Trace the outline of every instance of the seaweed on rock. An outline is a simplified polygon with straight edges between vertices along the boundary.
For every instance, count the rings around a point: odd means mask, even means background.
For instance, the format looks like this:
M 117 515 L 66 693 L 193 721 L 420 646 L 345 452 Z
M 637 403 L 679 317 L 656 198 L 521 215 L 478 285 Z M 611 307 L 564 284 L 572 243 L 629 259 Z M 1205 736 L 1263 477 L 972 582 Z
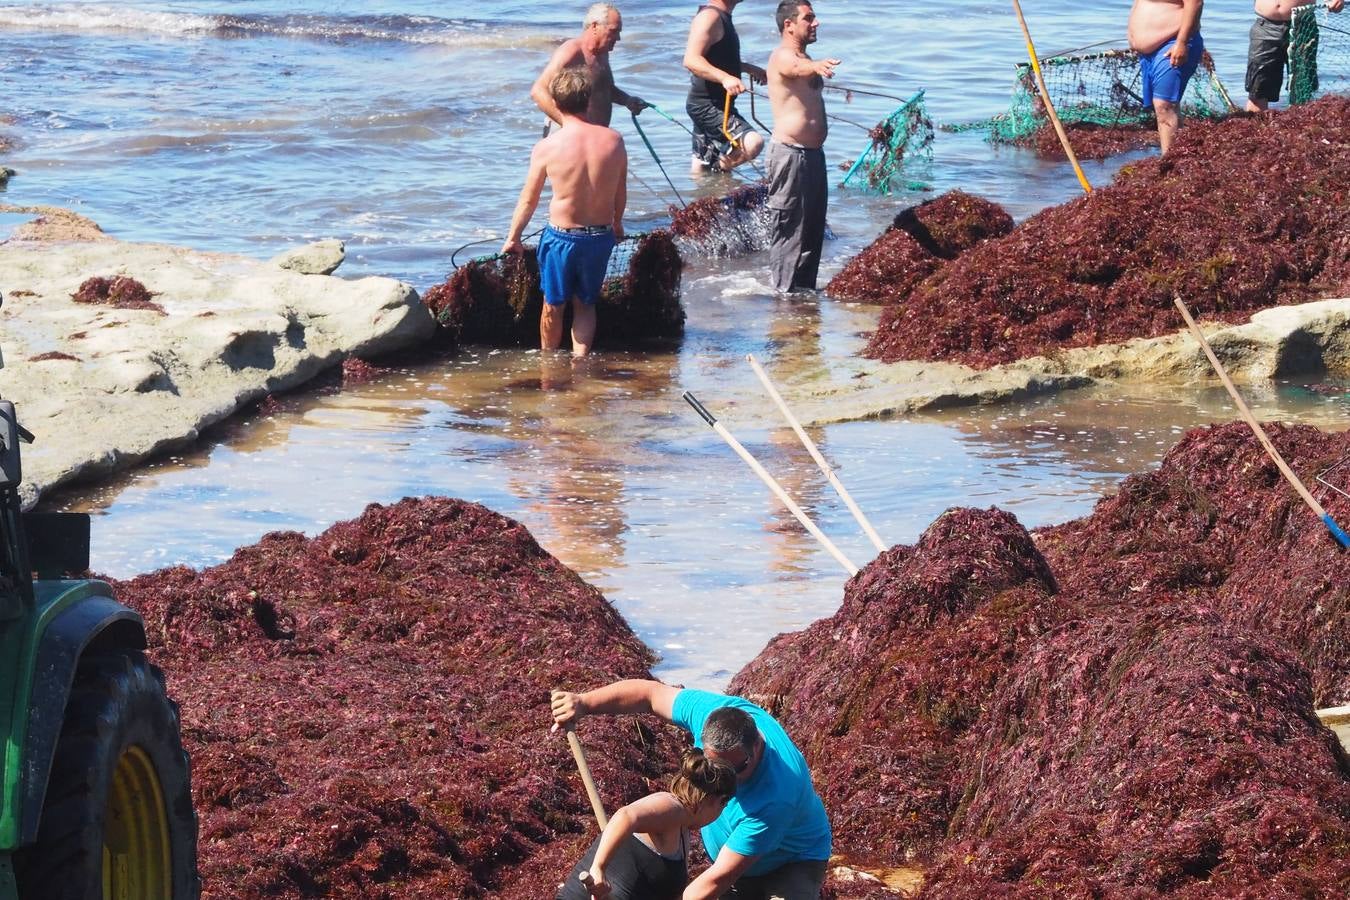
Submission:
M 154 296 L 140 281 L 128 276 L 118 276 L 110 277 L 91 277 L 82 282 L 72 298 L 76 303 L 105 305 L 120 309 L 147 310 L 166 315 L 165 310 L 150 299 Z

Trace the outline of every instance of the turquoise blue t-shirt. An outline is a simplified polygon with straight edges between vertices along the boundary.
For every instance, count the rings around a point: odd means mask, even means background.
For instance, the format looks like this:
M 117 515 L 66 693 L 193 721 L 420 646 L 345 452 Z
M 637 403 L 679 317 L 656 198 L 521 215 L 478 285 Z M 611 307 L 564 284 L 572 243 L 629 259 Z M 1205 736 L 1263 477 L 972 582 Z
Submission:
M 701 830 L 704 844 L 709 856 L 715 860 L 723 847 L 742 855 L 758 857 L 745 874 L 761 876 L 789 862 L 808 860 L 829 860 L 833 838 L 823 804 L 815 791 L 804 758 L 778 722 L 763 709 L 739 697 L 685 688 L 676 695 L 673 706 L 673 722 L 693 734 L 696 746 L 702 747 L 702 732 L 706 717 L 719 708 L 732 705 L 750 714 L 765 742 L 764 756 L 750 781 L 738 785 L 735 797 L 728 802 L 719 818 Z

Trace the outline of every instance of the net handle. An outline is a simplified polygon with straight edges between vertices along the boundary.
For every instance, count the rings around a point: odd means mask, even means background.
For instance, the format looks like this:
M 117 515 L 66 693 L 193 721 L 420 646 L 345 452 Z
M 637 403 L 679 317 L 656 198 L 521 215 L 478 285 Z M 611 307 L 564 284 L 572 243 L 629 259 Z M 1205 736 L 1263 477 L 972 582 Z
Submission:
M 732 135 L 729 129 L 729 118 L 732 101 L 732 96 L 729 91 L 725 93 L 724 108 L 721 129 L 733 150 L 740 150 L 740 141 Z
M 1090 195 L 1093 189 L 1082 170 L 1070 142 L 1051 100 L 1040 66 L 1039 61 L 1019 0 L 1012 0 L 1012 4 L 1024 36 L 1032 68 L 1049 117 L 1078 179 L 1085 193 Z

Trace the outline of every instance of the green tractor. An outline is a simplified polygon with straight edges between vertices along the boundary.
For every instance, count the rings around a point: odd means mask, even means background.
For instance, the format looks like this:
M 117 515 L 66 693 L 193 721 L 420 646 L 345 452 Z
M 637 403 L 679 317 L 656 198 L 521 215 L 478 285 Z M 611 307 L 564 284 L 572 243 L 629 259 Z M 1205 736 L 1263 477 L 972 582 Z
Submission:
M 23 513 L 20 504 L 20 442 L 33 439 L 18 423 L 13 403 L 0 399 L 0 741 L 0 900 L 196 900 L 201 892 L 197 868 L 197 821 L 190 794 L 188 759 L 181 742 L 178 708 L 166 695 L 162 672 L 146 660 L 144 623 L 139 615 L 114 600 L 109 585 L 95 580 L 68 580 L 63 574 L 88 570 L 90 525 L 87 515 Z

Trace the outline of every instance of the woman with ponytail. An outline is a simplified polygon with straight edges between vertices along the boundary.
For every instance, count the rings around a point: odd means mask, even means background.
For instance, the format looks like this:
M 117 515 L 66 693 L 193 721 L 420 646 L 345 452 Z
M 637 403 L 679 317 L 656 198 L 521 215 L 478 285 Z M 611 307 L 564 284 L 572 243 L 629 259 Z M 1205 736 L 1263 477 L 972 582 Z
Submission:
M 688 880 L 687 861 L 690 829 L 705 827 L 719 816 L 736 789 L 736 775 L 730 766 L 710 760 L 697 748 L 685 751 L 680 771 L 673 777 L 669 790 L 648 795 L 617 810 L 600 836 L 593 843 L 560 888 L 556 900 L 679 900 Z

